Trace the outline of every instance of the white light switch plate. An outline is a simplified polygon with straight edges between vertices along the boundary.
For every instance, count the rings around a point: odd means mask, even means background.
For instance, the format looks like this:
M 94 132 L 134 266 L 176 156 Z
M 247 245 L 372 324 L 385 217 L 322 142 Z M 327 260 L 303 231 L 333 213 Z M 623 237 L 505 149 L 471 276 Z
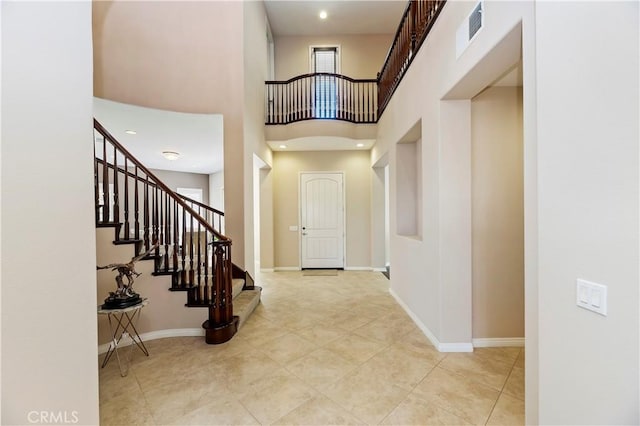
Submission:
M 607 286 L 601 284 L 595 283 L 580 279 L 577 279 L 576 288 L 576 303 L 578 306 L 605 316 L 607 315 Z
M 298 231 L 298 226 L 289 226 L 289 231 Z

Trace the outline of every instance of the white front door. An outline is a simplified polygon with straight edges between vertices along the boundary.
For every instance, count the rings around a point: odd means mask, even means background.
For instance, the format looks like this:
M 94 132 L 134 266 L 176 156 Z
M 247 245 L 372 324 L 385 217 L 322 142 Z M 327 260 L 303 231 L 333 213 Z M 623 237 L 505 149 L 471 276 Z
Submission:
M 300 193 L 301 207 L 301 268 L 344 268 L 344 215 L 343 174 L 339 172 L 327 173 L 301 173 Z

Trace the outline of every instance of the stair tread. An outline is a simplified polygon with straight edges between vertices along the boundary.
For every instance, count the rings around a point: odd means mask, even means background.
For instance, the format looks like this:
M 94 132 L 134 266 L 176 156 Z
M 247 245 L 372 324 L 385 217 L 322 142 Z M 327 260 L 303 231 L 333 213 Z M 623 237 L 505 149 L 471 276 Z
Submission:
M 120 223 L 118 222 L 101 222 L 96 224 L 96 227 L 99 228 L 115 227 L 120 226 Z
M 237 278 L 233 278 L 232 281 L 232 298 L 235 300 L 242 292 L 245 283 L 244 279 Z
M 234 315 L 239 316 L 239 328 L 241 327 L 255 309 L 260 302 L 261 288 L 256 286 L 254 290 L 244 290 L 233 300 L 234 310 Z
M 113 241 L 113 244 L 117 245 L 134 244 L 142 243 L 144 241 L 141 239 L 119 239 L 121 240 L 117 240 Z

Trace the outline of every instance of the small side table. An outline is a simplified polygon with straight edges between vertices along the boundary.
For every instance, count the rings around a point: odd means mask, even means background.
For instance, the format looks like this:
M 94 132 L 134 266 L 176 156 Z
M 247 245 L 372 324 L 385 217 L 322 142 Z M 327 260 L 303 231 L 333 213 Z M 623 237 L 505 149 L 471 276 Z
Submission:
M 115 352 L 121 375 L 123 378 L 128 374 L 134 343 L 146 356 L 150 355 L 140 336 L 135 326 L 140 316 L 141 309 L 149 303 L 146 298 L 139 304 L 120 309 L 103 309 L 98 305 L 98 315 L 107 315 L 112 338 L 108 350 L 100 368 L 104 368 Z M 123 364 L 118 350 L 121 340 L 126 336 L 130 337 L 131 341 L 130 347 Z

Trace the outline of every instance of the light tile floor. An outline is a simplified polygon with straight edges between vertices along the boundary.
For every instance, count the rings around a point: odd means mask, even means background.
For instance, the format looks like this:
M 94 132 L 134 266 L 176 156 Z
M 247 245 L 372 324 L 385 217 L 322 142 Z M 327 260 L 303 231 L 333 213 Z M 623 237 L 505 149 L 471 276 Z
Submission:
M 478 349 L 473 353 L 439 353 L 388 293 L 389 281 L 379 272 L 341 272 L 336 276 L 304 276 L 299 272 L 262 273 L 257 281 L 263 288 L 262 303 L 234 338 L 224 345 L 206 345 L 202 337 L 161 339 L 145 342 L 152 356 L 146 358 L 136 350 L 128 377 L 120 377 L 116 362 L 110 362 L 100 373 L 100 416 L 102 425 L 161 424 L 197 425 L 214 424 L 252 425 L 259 424 L 297 425 L 331 425 L 364 424 L 404 425 L 524 424 L 524 351 L 519 348 L 496 348 Z

